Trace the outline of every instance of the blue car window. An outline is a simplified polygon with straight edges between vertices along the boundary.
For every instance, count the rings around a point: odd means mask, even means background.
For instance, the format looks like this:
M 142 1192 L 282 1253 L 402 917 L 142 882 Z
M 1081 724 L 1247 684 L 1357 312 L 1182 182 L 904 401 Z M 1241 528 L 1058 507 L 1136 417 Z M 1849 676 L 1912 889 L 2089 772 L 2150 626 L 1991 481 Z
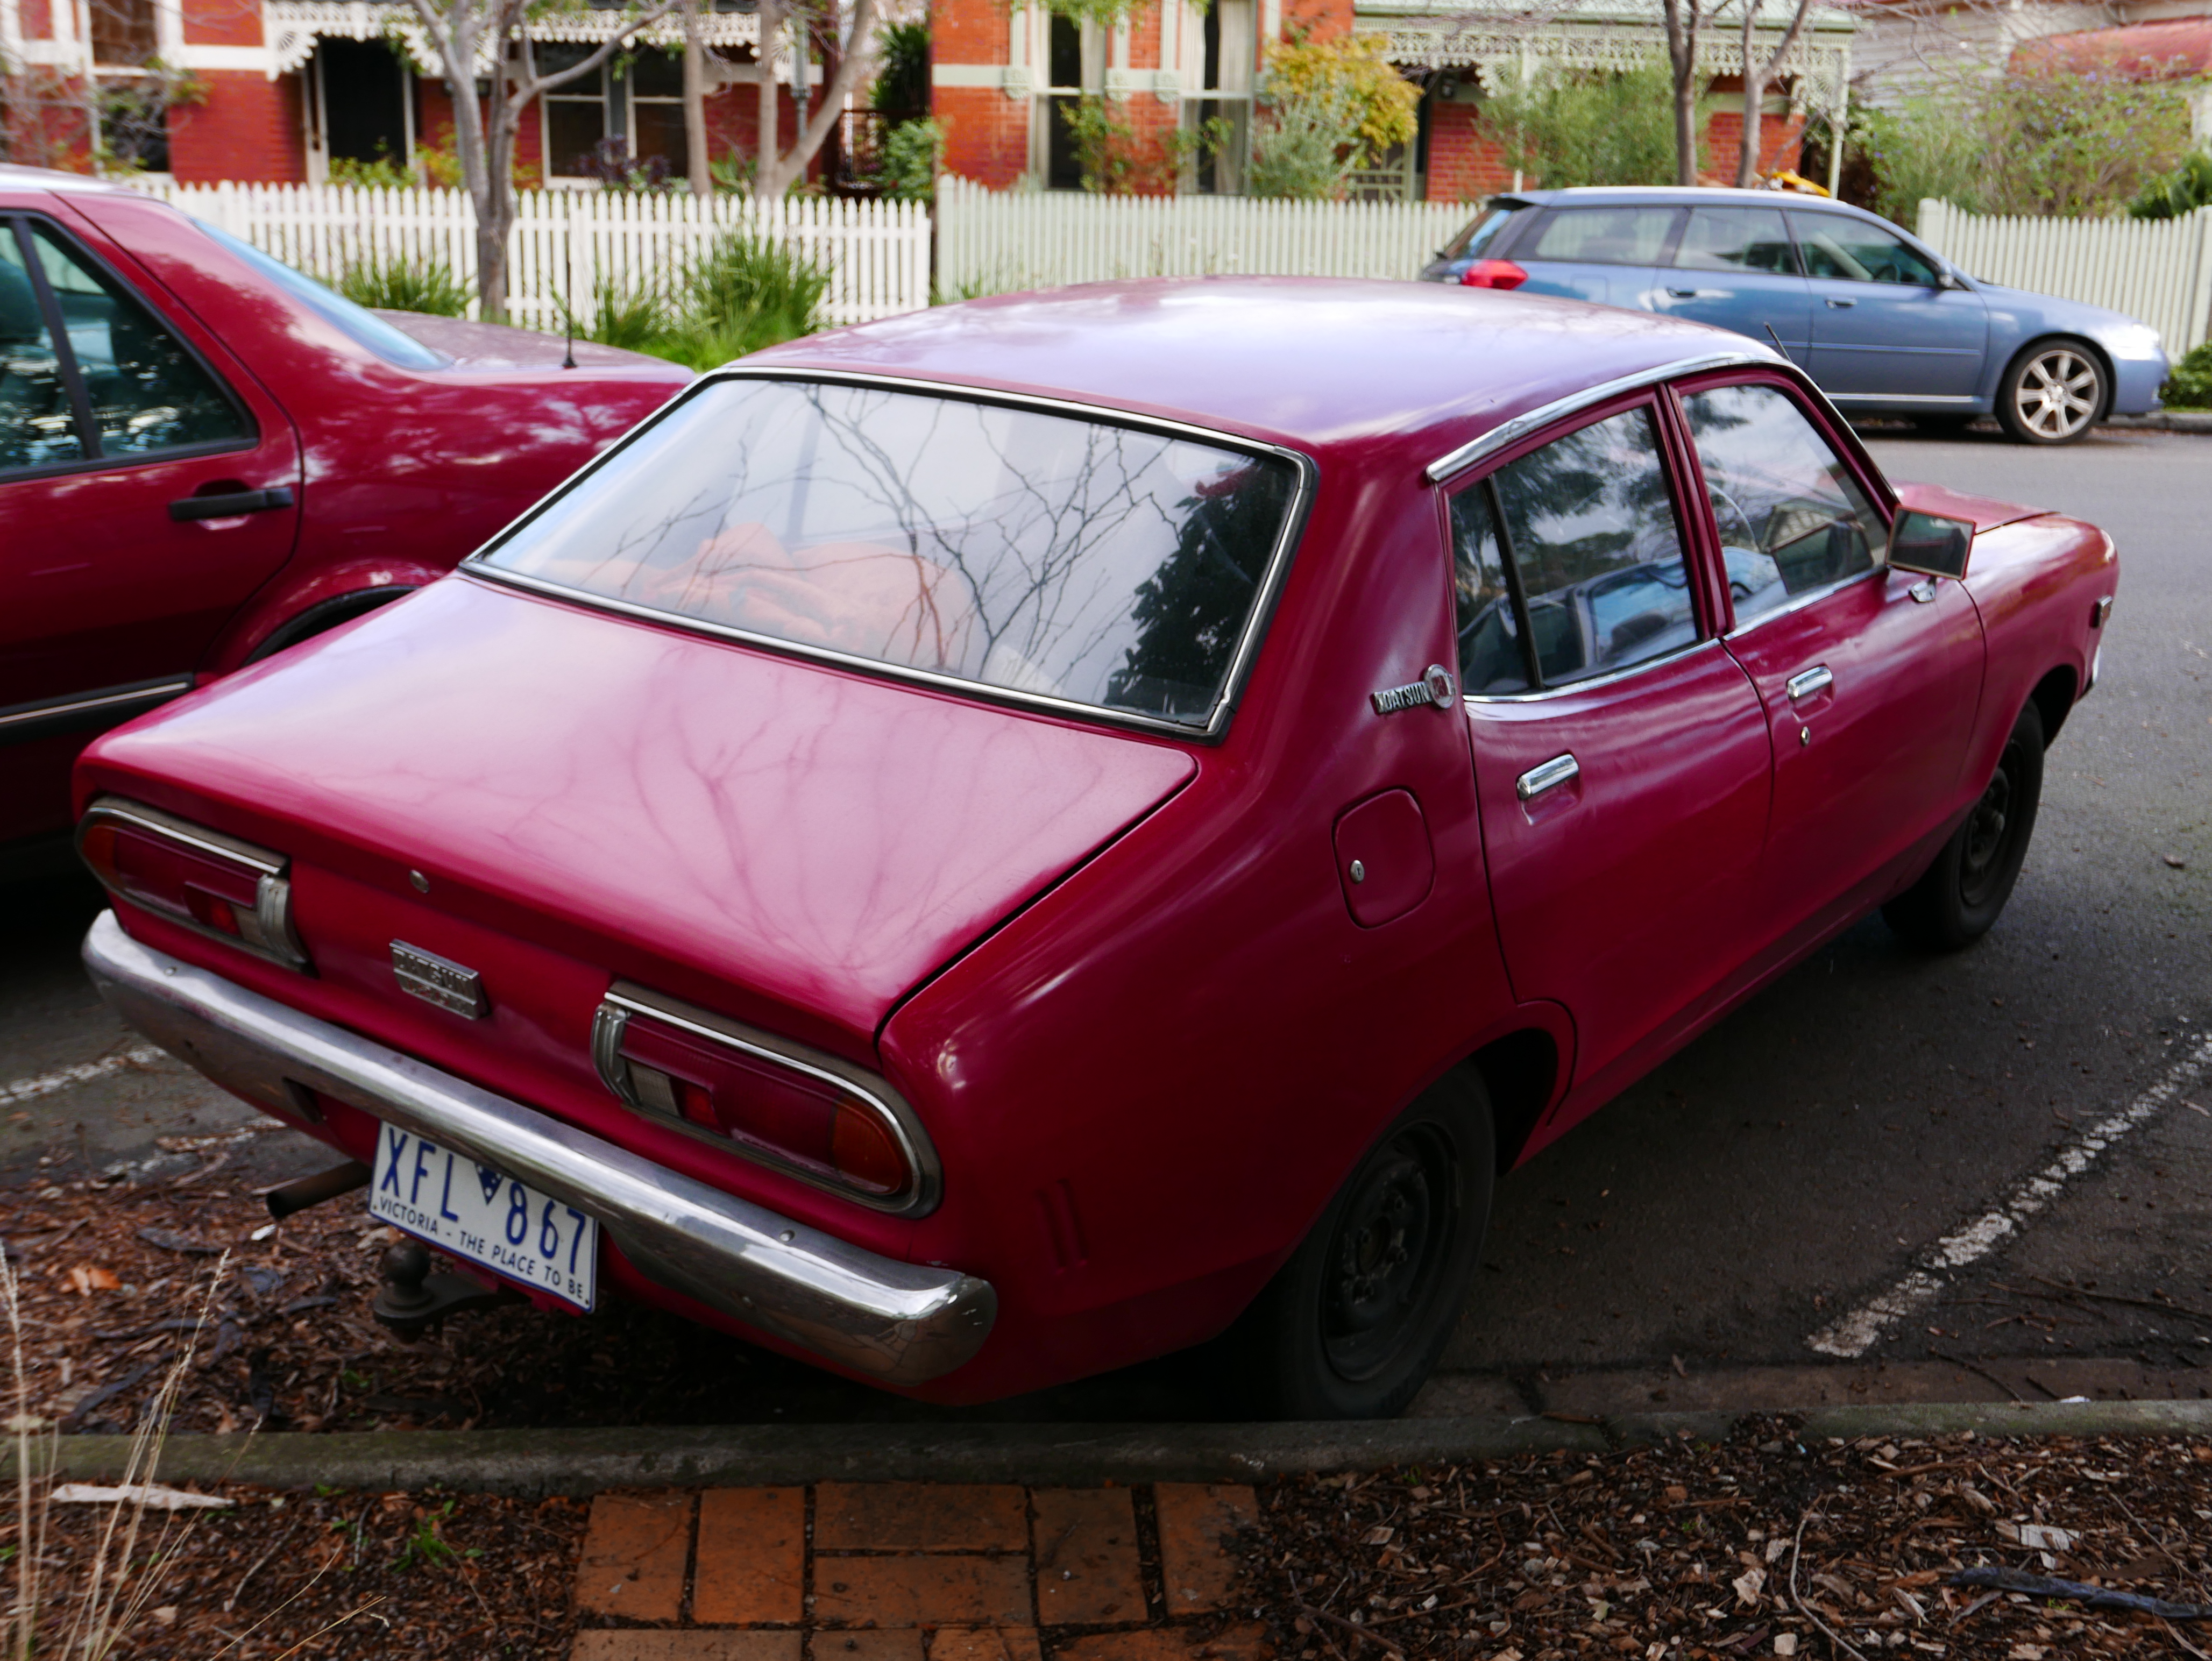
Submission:
M 1658 261 L 1679 210 L 1671 207 L 1617 206 L 1567 209 L 1548 216 L 1524 257 L 1536 259 L 1589 264 L 1652 265 Z
M 1737 385 L 1701 391 L 1684 397 L 1681 408 L 1696 444 L 1727 567 L 1737 623 L 1740 627 L 1804 595 L 1871 569 L 1887 531 L 1856 481 L 1803 412 L 1779 389 L 1768 385 Z
M 1926 287 L 1936 286 L 1939 276 L 1933 264 L 1895 235 L 1881 227 L 1839 214 L 1796 214 L 1791 216 L 1810 276 L 1820 278 Z
M 1494 242 L 1516 214 L 1528 210 L 1525 203 L 1496 202 L 1488 206 L 1439 253 L 1439 258 L 1449 260 L 1478 258 Z
M 1759 207 L 1701 207 L 1693 209 L 1673 262 L 1677 268 L 1757 272 L 1777 275 L 1797 274 L 1785 220 L 1778 209 Z

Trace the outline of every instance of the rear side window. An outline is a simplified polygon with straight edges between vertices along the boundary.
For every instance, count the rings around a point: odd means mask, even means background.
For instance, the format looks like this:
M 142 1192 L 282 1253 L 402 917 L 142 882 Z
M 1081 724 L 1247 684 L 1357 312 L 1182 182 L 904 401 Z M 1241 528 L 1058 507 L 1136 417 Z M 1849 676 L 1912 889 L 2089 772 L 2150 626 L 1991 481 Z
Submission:
M 1568 684 L 1657 658 L 1698 639 L 1685 555 L 1651 410 L 1646 406 L 1591 424 L 1504 466 L 1454 500 L 1455 568 L 1462 679 L 1468 692 L 1498 694 Z
M 1692 209 L 1673 263 L 1677 268 L 1797 275 L 1785 219 L 1780 210 L 1761 207 L 1700 208 Z
M 1553 212 L 1540 229 L 1533 246 L 1522 252 L 1525 258 L 1575 263 L 1651 265 L 1660 259 L 1680 210 L 1673 208 L 1646 206 L 1572 208 Z
M 31 270 L 31 260 L 14 224 L 0 220 L 0 471 L 80 461 L 85 454 L 70 393 Z
M 1796 598 L 1872 569 L 1887 530 L 1854 476 L 1797 405 L 1777 387 L 1738 385 L 1686 394 L 1681 401 L 1716 519 L 1739 626 L 1788 604 Z
M 240 239 L 204 221 L 195 221 L 199 229 L 276 286 L 321 316 L 360 344 L 397 367 L 422 370 L 447 367 L 452 361 L 419 342 L 372 312 Z
M 1486 208 L 1445 249 L 1440 251 L 1440 258 L 1449 260 L 1480 257 L 1498 239 L 1516 214 L 1527 212 L 1527 203 L 1496 201 Z

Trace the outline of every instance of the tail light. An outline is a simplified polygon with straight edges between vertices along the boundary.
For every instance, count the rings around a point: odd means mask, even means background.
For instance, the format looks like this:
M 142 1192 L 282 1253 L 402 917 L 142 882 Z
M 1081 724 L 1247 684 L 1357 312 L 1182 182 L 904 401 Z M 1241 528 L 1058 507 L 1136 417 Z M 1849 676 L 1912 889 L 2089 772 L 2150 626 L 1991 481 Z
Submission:
M 105 797 L 94 801 L 79 826 L 76 840 L 79 854 L 110 893 L 208 936 L 216 937 L 297 972 L 309 969 L 309 961 L 293 929 L 286 858 L 125 798 Z
M 1474 261 L 1462 274 L 1458 281 L 1462 286 L 1484 288 L 1516 289 L 1528 279 L 1526 270 L 1509 260 L 1496 258 L 1481 258 Z
M 616 983 L 596 1012 L 592 1038 L 594 1065 L 606 1087 L 634 1110 L 863 1204 L 906 1215 L 933 1209 L 940 1185 L 934 1153 L 907 1102 L 881 1078 L 841 1059 L 626 983 Z

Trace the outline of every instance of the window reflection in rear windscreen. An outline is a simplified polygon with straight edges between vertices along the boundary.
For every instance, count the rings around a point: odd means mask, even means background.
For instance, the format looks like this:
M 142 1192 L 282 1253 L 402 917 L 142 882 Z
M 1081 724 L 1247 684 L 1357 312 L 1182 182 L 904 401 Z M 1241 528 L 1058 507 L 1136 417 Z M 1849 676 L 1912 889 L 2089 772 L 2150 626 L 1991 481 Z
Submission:
M 704 387 L 487 553 L 481 564 L 598 596 L 788 643 L 997 688 L 1203 726 L 1217 705 L 1296 494 L 1297 471 L 1288 461 L 1187 439 L 1025 409 L 857 385 L 738 379 Z

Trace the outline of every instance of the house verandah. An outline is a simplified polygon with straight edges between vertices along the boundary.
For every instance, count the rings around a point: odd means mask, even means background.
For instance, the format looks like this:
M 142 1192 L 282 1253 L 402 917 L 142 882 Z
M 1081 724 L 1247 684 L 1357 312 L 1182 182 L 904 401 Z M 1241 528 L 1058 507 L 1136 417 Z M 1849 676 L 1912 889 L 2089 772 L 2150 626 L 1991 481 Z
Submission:
M 0 111 L 9 161 L 80 167 L 93 147 L 94 107 L 143 88 L 152 113 L 97 135 L 105 148 L 148 172 L 184 183 L 323 183 L 339 162 L 408 161 L 416 145 L 449 142 L 453 114 L 441 67 L 407 5 L 391 0 L 0 0 Z M 520 124 L 516 163 L 527 177 L 553 186 L 596 182 L 587 161 L 607 140 L 637 161 L 659 157 L 676 178 L 683 175 L 687 141 L 681 92 L 682 24 L 673 18 L 646 32 L 636 50 L 532 103 Z M 703 113 L 712 156 L 750 156 L 756 146 L 757 21 L 750 0 L 706 0 L 700 23 L 711 82 Z M 582 6 L 534 21 L 529 49 L 540 66 L 587 55 L 616 26 L 606 10 Z M 779 131 L 794 132 L 798 107 L 792 84 L 797 55 L 787 42 L 772 56 L 779 89 Z M 818 97 L 823 66 L 801 66 L 799 97 Z M 835 165 L 828 149 L 816 169 Z
M 947 130 L 945 170 L 991 187 L 1080 188 L 1080 169 L 1062 114 L 1088 96 L 1109 100 L 1135 133 L 1201 129 L 1218 117 L 1244 142 L 1268 45 L 1291 38 L 1331 39 L 1349 33 L 1385 38 L 1389 59 L 1421 87 L 1417 139 L 1355 179 L 1359 195 L 1382 199 L 1466 200 L 1521 184 L 1482 125 L 1481 106 L 1498 87 L 1555 66 L 1597 70 L 1627 69 L 1665 51 L 1659 0 L 1569 0 L 1550 5 L 1510 0 L 1148 0 L 1119 24 L 1080 21 L 1034 5 L 1011 9 L 1001 0 L 937 0 L 932 9 L 933 107 Z M 1848 94 L 1854 21 L 1847 11 L 1817 6 L 1768 91 L 1758 130 L 1759 171 L 1796 166 L 1808 116 L 1842 113 Z M 1698 55 L 1715 97 L 1705 134 L 1710 175 L 1733 182 L 1742 140 L 1741 9 L 1731 4 L 1703 32 Z M 1183 168 L 1185 191 L 1234 193 L 1239 183 L 1235 145 Z M 1752 50 L 1763 58 L 1772 52 L 1793 13 L 1784 0 L 1759 0 Z

